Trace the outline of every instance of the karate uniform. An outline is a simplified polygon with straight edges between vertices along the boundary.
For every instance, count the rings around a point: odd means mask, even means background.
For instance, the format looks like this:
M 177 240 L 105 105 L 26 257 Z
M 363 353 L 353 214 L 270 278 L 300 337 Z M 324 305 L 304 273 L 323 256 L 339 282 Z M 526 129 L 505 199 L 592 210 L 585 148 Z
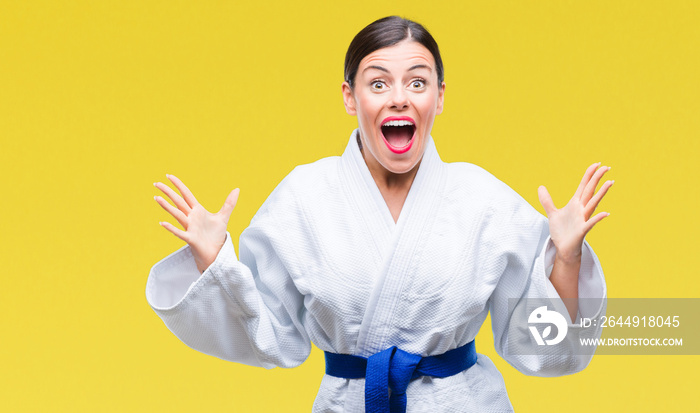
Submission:
M 515 312 L 508 299 L 535 297 L 559 298 L 547 275 L 555 250 L 549 236 L 547 220 L 514 191 L 482 169 L 469 163 L 442 163 L 431 139 L 396 224 L 361 155 L 355 130 L 343 155 L 296 167 L 270 195 L 241 236 L 237 258 L 229 234 L 214 263 L 200 275 L 187 245 L 153 266 L 146 286 L 147 301 L 175 335 L 192 348 L 228 360 L 266 368 L 299 366 L 309 355 L 312 342 L 323 351 L 368 357 L 392 346 L 423 356 L 439 355 L 473 340 L 490 310 L 497 352 L 524 374 L 547 376 L 570 374 L 583 369 L 592 358 L 556 350 L 544 356 L 520 355 L 508 351 L 508 336 L 527 329 L 527 325 L 510 325 Z M 448 378 L 423 377 L 412 381 L 407 389 L 408 412 L 483 412 L 512 411 L 501 374 L 487 357 L 479 354 L 476 365 Z M 364 379 L 345 379 L 324 375 L 313 412 L 364 412 Z M 595 317 L 604 312 L 605 282 L 600 264 L 588 244 L 584 243 L 579 282 L 579 297 L 598 298 L 596 305 L 581 307 L 581 316 Z M 600 328 L 591 328 L 582 333 L 593 338 L 600 335 Z M 580 329 L 572 322 L 569 331 Z

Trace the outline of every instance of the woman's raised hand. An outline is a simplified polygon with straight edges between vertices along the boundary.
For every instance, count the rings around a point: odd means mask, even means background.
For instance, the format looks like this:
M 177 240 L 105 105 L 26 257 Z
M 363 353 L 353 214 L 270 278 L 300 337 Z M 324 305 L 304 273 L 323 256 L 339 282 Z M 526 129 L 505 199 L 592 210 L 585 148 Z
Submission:
M 164 209 L 173 216 L 184 229 L 184 231 L 167 222 L 161 222 L 159 224 L 189 245 L 199 271 L 204 272 L 214 261 L 225 241 L 227 225 L 238 198 L 239 189 L 234 189 L 228 196 L 219 212 L 212 214 L 199 204 L 189 189 L 174 175 L 166 175 L 182 195 L 181 197 L 168 186 L 160 182 L 153 184 L 173 202 L 175 208 L 161 196 L 155 196 L 156 202 Z
M 599 162 L 588 167 L 580 183 L 576 192 L 567 205 L 560 209 L 556 208 L 545 186 L 540 186 L 538 190 L 539 199 L 544 208 L 549 219 L 550 236 L 557 250 L 557 257 L 569 262 L 580 259 L 582 246 L 585 235 L 600 221 L 610 214 L 605 211 L 592 216 L 599 203 L 615 181 L 606 181 L 596 194 L 595 190 L 604 174 L 612 168 L 605 166 L 601 167 Z

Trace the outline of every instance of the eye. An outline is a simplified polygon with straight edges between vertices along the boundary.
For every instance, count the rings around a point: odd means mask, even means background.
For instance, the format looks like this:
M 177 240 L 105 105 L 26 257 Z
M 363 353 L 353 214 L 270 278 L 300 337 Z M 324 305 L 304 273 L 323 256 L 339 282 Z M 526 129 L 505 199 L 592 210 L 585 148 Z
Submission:
M 421 79 L 416 79 L 411 82 L 410 87 L 414 89 L 420 89 L 424 87 L 425 87 L 425 81 Z
M 378 80 L 371 82 L 371 88 L 374 90 L 378 91 L 385 90 L 386 88 L 386 84 L 382 81 Z

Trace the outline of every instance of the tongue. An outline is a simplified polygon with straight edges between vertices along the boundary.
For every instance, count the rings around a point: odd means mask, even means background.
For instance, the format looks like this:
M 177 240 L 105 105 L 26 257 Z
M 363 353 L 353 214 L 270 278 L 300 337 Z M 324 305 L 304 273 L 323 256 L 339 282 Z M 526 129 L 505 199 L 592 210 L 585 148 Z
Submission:
M 387 142 L 392 146 L 397 148 L 401 148 L 406 146 L 410 141 L 413 135 L 413 128 L 410 126 L 382 126 L 382 132 Z

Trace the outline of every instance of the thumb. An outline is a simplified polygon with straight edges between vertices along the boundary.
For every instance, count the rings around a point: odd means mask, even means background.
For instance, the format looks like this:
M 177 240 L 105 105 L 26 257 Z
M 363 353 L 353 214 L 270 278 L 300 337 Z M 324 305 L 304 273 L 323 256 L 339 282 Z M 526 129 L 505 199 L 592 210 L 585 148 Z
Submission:
M 236 205 L 238 198 L 240 190 L 238 187 L 229 194 L 224 203 L 224 204 L 218 213 L 225 216 L 227 220 L 228 220 Z
M 538 189 L 538 194 L 540 202 L 544 208 L 547 215 L 549 216 L 553 212 L 557 210 L 553 203 L 552 199 L 545 186 L 540 186 Z

